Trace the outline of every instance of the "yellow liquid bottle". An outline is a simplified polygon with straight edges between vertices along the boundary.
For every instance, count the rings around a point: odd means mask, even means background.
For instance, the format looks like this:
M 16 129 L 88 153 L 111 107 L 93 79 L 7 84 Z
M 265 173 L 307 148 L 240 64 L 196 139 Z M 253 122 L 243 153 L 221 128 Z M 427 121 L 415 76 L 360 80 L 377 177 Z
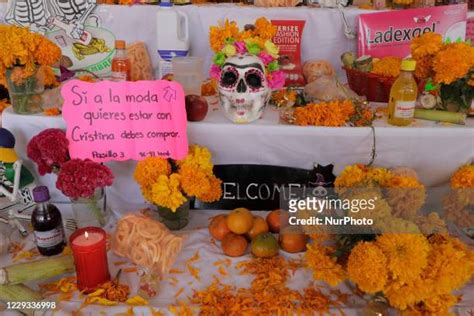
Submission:
M 413 76 L 416 65 L 416 61 L 410 59 L 402 60 L 401 67 L 401 72 L 391 88 L 388 109 L 388 123 L 392 125 L 401 126 L 409 125 L 413 120 L 418 90 L 417 84 Z

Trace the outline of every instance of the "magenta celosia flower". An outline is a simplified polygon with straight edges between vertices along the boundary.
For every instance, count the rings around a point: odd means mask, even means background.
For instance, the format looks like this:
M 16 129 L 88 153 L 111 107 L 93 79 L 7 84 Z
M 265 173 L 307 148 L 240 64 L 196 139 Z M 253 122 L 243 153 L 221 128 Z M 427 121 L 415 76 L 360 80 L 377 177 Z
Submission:
M 209 75 L 211 76 L 209 77 L 219 80 L 221 75 L 221 68 L 215 64 L 213 64 L 210 69 Z
M 274 59 L 270 54 L 263 52 L 259 52 L 261 53 L 257 56 L 261 59 L 265 66 L 272 62 Z
M 59 169 L 66 162 L 70 159 L 68 149 L 69 142 L 66 137 L 65 132 L 59 129 L 55 129 L 46 129 L 31 139 L 27 146 L 27 154 L 28 158 L 35 162 L 38 167 L 38 171 L 40 175 L 53 172 L 54 169 Z
M 283 87 L 284 87 L 285 81 L 285 73 L 282 71 L 278 70 L 270 73 L 267 78 L 268 78 L 268 84 L 271 89 L 275 90 L 280 89 Z
M 112 185 L 114 178 L 113 174 L 109 168 L 101 164 L 88 159 L 83 160 L 81 159 L 72 159 L 62 165 L 57 179 L 56 186 L 62 193 L 72 199 L 84 198 L 88 198 L 92 197 L 97 189 Z
M 246 44 L 242 41 L 237 41 L 239 42 L 235 42 L 234 44 L 236 48 L 238 54 L 242 54 L 242 55 L 246 53 L 247 53 L 247 51 Z

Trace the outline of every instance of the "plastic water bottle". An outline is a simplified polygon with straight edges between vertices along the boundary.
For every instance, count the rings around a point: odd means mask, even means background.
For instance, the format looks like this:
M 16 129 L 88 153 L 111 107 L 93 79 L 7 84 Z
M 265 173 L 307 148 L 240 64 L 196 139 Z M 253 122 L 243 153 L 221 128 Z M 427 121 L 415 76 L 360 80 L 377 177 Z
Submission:
M 187 15 L 179 11 L 174 9 L 170 0 L 165 0 L 160 2 L 160 7 L 157 13 L 157 45 L 159 57 L 158 72 L 158 79 L 172 72 L 172 65 L 171 60 L 175 57 L 183 57 L 188 55 L 189 49 L 189 23 Z

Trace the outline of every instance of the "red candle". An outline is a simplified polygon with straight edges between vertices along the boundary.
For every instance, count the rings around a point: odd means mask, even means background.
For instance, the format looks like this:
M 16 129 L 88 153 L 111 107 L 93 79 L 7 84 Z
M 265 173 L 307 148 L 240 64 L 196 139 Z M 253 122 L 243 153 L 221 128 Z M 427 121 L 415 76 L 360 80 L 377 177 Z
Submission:
M 76 270 L 78 288 L 82 291 L 88 292 L 93 290 L 100 284 L 110 280 L 110 276 L 108 268 L 106 245 L 106 233 L 103 229 L 96 227 L 86 227 L 77 230 L 70 236 L 70 243 L 74 258 Z

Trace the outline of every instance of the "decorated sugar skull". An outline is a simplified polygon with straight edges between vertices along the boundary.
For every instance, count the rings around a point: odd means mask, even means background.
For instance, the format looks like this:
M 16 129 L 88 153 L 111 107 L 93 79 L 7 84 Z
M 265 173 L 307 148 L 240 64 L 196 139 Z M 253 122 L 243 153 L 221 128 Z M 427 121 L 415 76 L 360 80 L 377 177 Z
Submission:
M 270 98 L 272 90 L 283 88 L 285 81 L 285 74 L 278 68 L 279 48 L 270 40 L 276 35 L 276 27 L 266 18 L 261 17 L 256 20 L 255 25 L 246 25 L 240 32 L 236 22 L 226 21 L 210 28 L 210 45 L 215 54 L 210 71 L 210 76 L 217 80 L 221 106 L 226 117 L 235 123 L 249 123 L 260 118 L 266 105 Z
M 265 73 L 265 67 L 260 58 L 250 55 L 240 55 L 227 58 L 223 66 L 218 86 L 219 88 L 220 102 L 225 112 L 226 117 L 236 123 L 248 123 L 257 120 L 261 115 L 270 98 L 271 90 L 268 86 L 267 79 Z

